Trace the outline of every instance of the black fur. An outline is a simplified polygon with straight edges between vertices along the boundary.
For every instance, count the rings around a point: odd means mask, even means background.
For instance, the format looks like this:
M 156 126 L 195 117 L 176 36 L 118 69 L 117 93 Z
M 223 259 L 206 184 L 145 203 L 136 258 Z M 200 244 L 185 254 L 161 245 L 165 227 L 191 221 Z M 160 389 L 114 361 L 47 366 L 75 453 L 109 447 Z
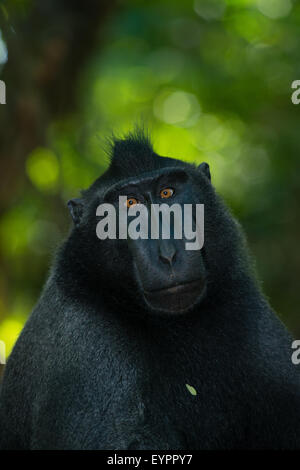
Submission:
M 300 448 L 300 389 L 299 372 L 291 360 L 291 337 L 269 306 L 257 283 L 241 230 L 212 187 L 208 165 L 204 164 L 198 168 L 180 161 L 155 155 L 147 136 L 133 134 L 124 140 L 115 140 L 110 168 L 81 197 L 70 204 L 75 224 L 59 252 L 40 299 L 17 342 L 6 367 L 0 398 L 0 448 L 49 449 L 162 449 Z M 95 237 L 95 208 L 106 197 L 108 189 L 130 179 L 154 177 L 170 169 L 183 171 L 189 180 L 184 187 L 193 203 L 203 202 L 205 206 L 205 244 L 201 253 L 207 283 L 205 295 L 182 314 L 175 315 L 152 311 L 144 302 L 127 241 L 106 240 L 101 242 Z M 195 262 L 194 254 L 184 260 L 178 273 L 189 274 L 189 263 Z M 151 281 L 160 280 L 168 267 L 162 264 L 160 273 L 152 272 Z M 192 395 L 185 384 L 195 387 L 197 395 Z M 156 263 L 151 264 L 147 257 L 147 270 L 154 270 Z

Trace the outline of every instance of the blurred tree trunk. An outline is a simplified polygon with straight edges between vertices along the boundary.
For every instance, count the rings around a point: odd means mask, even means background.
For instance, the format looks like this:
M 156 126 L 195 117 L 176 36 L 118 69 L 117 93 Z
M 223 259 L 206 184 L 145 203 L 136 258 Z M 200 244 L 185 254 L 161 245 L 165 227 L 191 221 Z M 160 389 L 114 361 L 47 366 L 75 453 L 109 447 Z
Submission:
M 44 0 L 33 2 L 24 2 L 4 3 L 0 10 L 1 31 L 8 50 L 8 60 L 4 67 L 0 78 L 6 83 L 6 104 L 0 104 L 0 172 L 1 176 L 0 195 L 0 213 L 8 207 L 16 190 L 22 183 L 24 176 L 24 161 L 29 152 L 37 146 L 45 145 L 47 125 L 54 119 L 62 117 L 68 113 L 76 110 L 76 87 L 79 75 L 98 43 L 102 25 L 115 7 L 115 0 L 86 0 L 82 3 L 69 0 Z

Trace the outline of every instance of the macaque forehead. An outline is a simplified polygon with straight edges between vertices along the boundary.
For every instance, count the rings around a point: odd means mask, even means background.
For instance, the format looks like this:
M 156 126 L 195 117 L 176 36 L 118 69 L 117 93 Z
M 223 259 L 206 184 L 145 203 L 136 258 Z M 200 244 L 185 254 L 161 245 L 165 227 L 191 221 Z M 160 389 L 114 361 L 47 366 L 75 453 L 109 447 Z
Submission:
M 170 185 L 183 184 L 188 181 L 189 175 L 185 169 L 171 168 L 166 168 L 156 171 L 143 173 L 136 177 L 125 179 L 109 187 L 104 194 L 104 199 L 108 199 L 117 194 L 129 194 L 133 191 L 138 191 L 142 192 L 155 190 L 164 185 Z

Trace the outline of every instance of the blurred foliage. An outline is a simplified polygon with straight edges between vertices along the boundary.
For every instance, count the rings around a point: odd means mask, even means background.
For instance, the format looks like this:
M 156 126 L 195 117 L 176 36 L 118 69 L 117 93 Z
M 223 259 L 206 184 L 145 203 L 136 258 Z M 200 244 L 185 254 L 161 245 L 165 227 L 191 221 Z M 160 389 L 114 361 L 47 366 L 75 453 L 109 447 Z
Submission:
M 47 124 L 45 142 L 34 147 L 26 156 L 25 164 L 18 169 L 22 176 L 10 202 L 3 212 L 0 227 L 1 258 L 0 277 L 0 338 L 5 341 L 9 352 L 44 283 L 55 247 L 67 232 L 69 220 L 65 205 L 68 198 L 78 195 L 79 190 L 88 186 L 106 167 L 105 138 L 113 131 L 120 135 L 142 120 L 151 131 L 156 151 L 161 154 L 176 157 L 192 162 L 207 161 L 211 167 L 213 182 L 244 227 L 257 262 L 257 270 L 273 307 L 294 334 L 300 336 L 300 322 L 298 308 L 298 283 L 300 279 L 300 251 L 298 247 L 300 223 L 297 217 L 300 192 L 300 169 L 299 108 L 291 103 L 291 82 L 300 78 L 300 3 L 292 0 L 155 0 L 151 2 L 132 0 L 120 3 L 99 31 L 99 45 L 81 69 L 76 86 L 76 109 L 67 111 Z M 23 23 L 34 2 L 16 0 L 3 2 L 2 7 L 7 24 L 22 14 Z M 0 35 L 0 68 L 9 63 L 10 51 L 6 46 L 4 35 Z

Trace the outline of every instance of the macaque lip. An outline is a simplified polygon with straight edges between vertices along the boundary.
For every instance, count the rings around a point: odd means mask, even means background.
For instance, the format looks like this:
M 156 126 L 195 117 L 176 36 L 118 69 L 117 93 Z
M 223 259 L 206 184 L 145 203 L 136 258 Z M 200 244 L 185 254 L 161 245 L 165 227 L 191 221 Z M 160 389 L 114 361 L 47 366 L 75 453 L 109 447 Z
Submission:
M 174 294 L 179 293 L 188 289 L 190 289 L 200 285 L 203 284 L 203 280 L 198 279 L 198 280 L 173 285 L 173 286 L 157 289 L 148 291 L 144 291 L 146 295 L 151 295 L 157 293 L 164 294 L 162 293 L 169 294 Z
M 144 295 L 147 302 L 152 308 L 166 311 L 172 313 L 172 312 L 177 313 L 183 312 L 192 307 L 196 303 L 198 299 L 202 297 L 204 293 L 206 285 L 205 279 L 199 279 L 197 280 L 151 291 L 144 291 Z

